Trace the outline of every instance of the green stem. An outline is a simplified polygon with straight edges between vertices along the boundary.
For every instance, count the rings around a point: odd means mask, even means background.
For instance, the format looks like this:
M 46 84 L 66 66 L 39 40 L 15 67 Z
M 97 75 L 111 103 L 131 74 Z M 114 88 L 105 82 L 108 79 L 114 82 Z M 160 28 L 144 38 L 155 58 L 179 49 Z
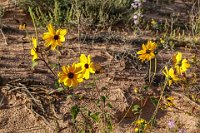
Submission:
M 167 80 L 166 80 L 161 92 L 160 98 L 159 99 L 155 110 L 149 122 L 147 123 L 149 124 L 154 120 L 158 111 L 160 103 L 164 95 L 164 92 L 167 85 Z M 151 123 L 151 125 L 152 125 L 152 124 Z
M 155 57 L 154 70 L 154 71 L 151 82 L 150 81 L 150 85 L 151 85 L 156 74 L 157 68 L 157 59 Z
M 35 21 L 35 17 L 33 12 L 30 6 L 29 9 L 28 9 L 33 23 L 36 36 L 36 37 L 38 41 L 38 34 L 36 25 Z
M 149 84 L 151 80 L 151 61 L 150 59 L 149 66 Z

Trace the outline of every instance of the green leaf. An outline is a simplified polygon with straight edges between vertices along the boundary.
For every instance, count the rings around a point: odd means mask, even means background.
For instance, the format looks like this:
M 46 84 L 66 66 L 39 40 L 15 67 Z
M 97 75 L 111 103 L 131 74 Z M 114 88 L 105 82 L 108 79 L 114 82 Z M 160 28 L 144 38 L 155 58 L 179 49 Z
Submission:
M 98 122 L 100 119 L 100 112 L 95 112 L 97 113 L 90 114 L 90 117 L 96 122 Z
M 59 68 L 59 64 L 55 63 L 57 64 L 51 64 L 52 70 L 57 69 L 55 68 Z
M 152 96 L 151 98 L 150 96 L 150 99 L 154 106 L 156 107 L 158 103 L 158 99 Z
M 145 87 L 143 87 L 145 91 L 146 89 L 146 92 L 149 88 L 149 86 L 144 86 Z
M 79 133 L 85 133 L 85 130 L 80 130 Z
M 112 103 L 107 103 L 107 105 L 109 108 L 113 108 L 114 107 L 110 104 Z
M 57 79 L 54 84 L 55 88 L 59 88 L 60 84 Z
M 101 106 L 99 98 L 95 103 L 99 108 Z
M 69 95 L 65 98 L 67 99 L 72 98 L 72 95 Z
M 70 111 L 72 118 L 73 122 L 75 123 L 77 116 L 80 111 L 81 110 L 77 107 L 79 106 L 73 106 Z
M 103 102 L 105 106 L 106 98 L 105 96 L 101 96 L 101 99 Z
M 137 114 L 141 111 L 141 107 L 140 106 L 136 104 L 137 105 L 132 106 L 132 111 L 135 113 L 133 114 Z
M 66 90 L 62 87 L 60 87 L 56 89 L 59 93 L 60 92 Z

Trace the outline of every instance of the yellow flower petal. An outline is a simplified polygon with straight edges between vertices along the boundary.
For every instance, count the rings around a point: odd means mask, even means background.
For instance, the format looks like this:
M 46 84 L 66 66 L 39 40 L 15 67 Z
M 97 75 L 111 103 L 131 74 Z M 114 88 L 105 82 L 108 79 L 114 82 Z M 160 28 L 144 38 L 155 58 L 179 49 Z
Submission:
M 83 63 L 88 63 L 87 58 L 84 54 L 81 54 L 80 58 L 80 62 Z
M 50 34 L 55 34 L 55 31 L 52 25 L 53 24 L 49 24 L 47 27 Z
M 34 37 L 32 37 L 32 41 L 34 48 L 37 48 L 37 39 Z
M 174 70 L 171 68 L 170 67 L 169 74 L 170 76 L 174 75 Z
M 87 58 L 87 63 L 90 64 L 91 62 L 91 56 L 89 54 Z
M 78 84 L 78 83 L 77 79 L 72 79 L 72 86 L 77 86 Z
M 95 73 L 95 68 L 93 64 L 94 63 L 92 63 L 89 68 L 89 72 L 91 73 Z
M 65 36 L 67 34 L 67 30 L 65 29 L 59 29 L 60 35 Z
M 146 50 L 141 50 L 136 53 L 138 54 L 145 54 L 146 52 Z
M 65 42 L 65 37 L 60 35 L 59 38 L 60 38 L 60 42 Z
M 176 56 L 176 63 L 179 63 L 182 59 L 182 53 L 180 52 L 178 52 Z
M 36 54 L 34 55 L 33 56 L 32 61 L 36 61 L 34 60 L 38 59 L 38 55 Z
M 86 70 L 84 76 L 85 79 L 89 79 L 90 75 L 90 74 L 89 70 Z
M 53 39 L 53 35 L 48 32 L 46 33 L 44 33 L 42 37 L 43 39 L 44 40 L 48 40 L 46 39 L 50 40 Z

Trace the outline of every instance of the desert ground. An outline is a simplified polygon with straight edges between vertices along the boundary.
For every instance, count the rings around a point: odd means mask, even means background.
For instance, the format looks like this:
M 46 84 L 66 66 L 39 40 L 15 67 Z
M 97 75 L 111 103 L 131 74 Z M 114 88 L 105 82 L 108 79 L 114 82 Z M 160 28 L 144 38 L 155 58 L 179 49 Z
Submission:
M 166 109 L 159 109 L 156 115 L 157 122 L 155 126 L 144 132 L 160 133 L 177 132 L 179 131 L 170 131 L 169 126 L 169 121 L 174 120 L 178 129 L 184 129 L 186 133 L 196 133 L 200 132 L 200 101 L 195 101 L 190 97 L 194 94 L 199 100 L 200 80 L 200 39 L 196 35 L 197 42 L 190 41 L 191 37 L 186 35 L 184 39 L 175 40 L 173 47 L 167 46 L 158 52 L 157 57 L 159 64 L 157 67 L 157 73 L 155 77 L 155 82 L 145 92 L 144 89 L 147 84 L 149 63 L 142 63 L 138 58 L 137 51 L 140 50 L 142 44 L 147 42 L 147 40 L 156 40 L 156 32 L 142 31 L 142 34 L 135 34 L 130 30 L 121 30 L 103 29 L 100 31 L 81 29 L 79 35 L 76 30 L 68 27 L 62 27 L 68 29 L 65 42 L 60 50 L 61 55 L 57 56 L 54 52 L 49 52 L 48 59 L 53 63 L 58 62 L 62 65 L 71 64 L 78 61 L 81 53 L 92 56 L 92 61 L 101 65 L 102 69 L 99 74 L 92 75 L 90 80 L 87 80 L 76 88 L 67 90 L 60 92 L 55 91 L 54 82 L 54 78 L 43 62 L 39 63 L 34 69 L 30 68 L 32 64 L 30 51 L 32 46 L 30 39 L 35 34 L 30 15 L 25 12 L 9 0 L 0 0 L 0 4 L 4 9 L 4 14 L 0 21 L 0 82 L 0 133 L 65 133 L 76 132 L 70 113 L 71 107 L 76 104 L 93 112 L 107 111 L 110 115 L 112 119 L 113 128 L 112 132 L 117 133 L 134 132 L 134 125 L 132 124 L 138 117 L 130 110 L 133 105 L 138 104 L 142 106 L 142 112 L 140 117 L 148 121 L 151 117 L 155 109 L 155 107 L 151 101 L 151 97 L 159 98 L 161 88 L 158 84 L 164 81 L 162 74 L 162 70 L 166 64 L 170 64 L 171 57 L 176 51 L 180 51 L 191 62 L 195 59 L 196 63 L 191 64 L 191 68 L 188 70 L 188 74 L 190 85 L 186 87 L 182 85 L 175 85 L 167 89 L 167 94 L 174 97 L 174 101 L 175 107 L 170 107 Z M 176 0 L 176 4 L 161 5 L 157 8 L 157 12 L 149 10 L 146 14 L 146 19 L 150 20 L 151 16 L 155 19 L 164 19 L 163 13 L 179 12 L 183 16 L 180 21 L 184 21 L 188 17 L 183 12 L 187 10 L 183 2 Z M 108 97 L 107 102 L 111 104 L 113 108 L 98 108 L 95 103 L 102 95 Z M 91 132 L 103 132 L 101 128 L 106 128 L 103 122 L 95 123 Z M 27 26 L 28 36 L 26 36 L 26 32 L 18 29 L 20 22 L 26 22 Z M 39 29 L 39 36 L 41 36 L 46 29 L 45 27 Z M 77 119 L 83 119 L 81 115 L 78 115 Z M 136 88 L 138 89 L 141 93 L 135 93 Z M 76 97 L 70 98 L 73 93 Z

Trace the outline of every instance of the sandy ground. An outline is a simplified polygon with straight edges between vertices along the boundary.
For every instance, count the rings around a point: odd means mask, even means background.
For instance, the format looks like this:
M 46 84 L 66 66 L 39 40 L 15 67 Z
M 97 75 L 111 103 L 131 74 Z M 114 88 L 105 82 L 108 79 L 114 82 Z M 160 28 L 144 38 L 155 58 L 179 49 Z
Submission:
M 17 9 L 17 11 L 9 10 L 5 15 L 2 21 L 5 26 L 3 31 L 6 38 L 6 44 L 5 39 L 1 34 L 0 45 L 0 133 L 49 133 L 59 132 L 63 133 L 70 132 L 74 132 L 72 129 L 71 117 L 69 111 L 73 104 L 72 98 L 67 99 L 65 93 L 57 93 L 49 94 L 53 89 L 53 77 L 42 62 L 37 66 L 35 70 L 31 70 L 31 60 L 30 51 L 31 45 L 28 38 L 24 38 L 25 32 L 17 30 L 19 23 L 15 21 L 15 18 L 20 18 L 20 22 L 29 19 L 24 13 Z M 136 117 L 129 109 L 131 105 L 140 103 L 138 96 L 133 92 L 134 88 L 139 88 L 141 91 L 146 83 L 144 78 L 148 72 L 148 65 L 139 63 L 136 54 L 141 44 L 135 37 L 128 33 L 125 38 L 130 41 L 126 42 L 106 41 L 102 43 L 98 42 L 94 43 L 91 41 L 83 40 L 77 43 L 76 39 L 69 40 L 77 35 L 70 31 L 67 37 L 69 41 L 63 45 L 61 50 L 62 56 L 59 58 L 62 65 L 70 64 L 79 60 L 80 53 L 90 54 L 95 62 L 99 63 L 105 69 L 98 75 L 93 75 L 91 79 L 95 80 L 96 85 L 89 86 L 86 84 L 92 82 L 92 80 L 80 85 L 80 87 L 72 91 L 72 93 L 82 95 L 83 99 L 77 101 L 81 106 L 86 107 L 92 111 L 100 111 L 95 105 L 94 101 L 104 94 L 109 98 L 109 102 L 113 105 L 113 109 L 108 111 L 114 116 L 114 133 L 134 132 L 132 124 Z M 171 120 L 176 120 L 179 127 L 185 129 L 187 133 L 198 133 L 200 130 L 199 126 L 200 116 L 199 105 L 183 95 L 183 88 L 175 86 L 171 94 L 175 99 L 175 105 L 180 109 L 170 108 L 166 110 L 159 110 L 157 117 L 158 121 L 157 126 L 150 132 L 155 133 L 165 133 L 169 132 L 167 123 Z M 158 69 L 161 69 L 171 57 L 174 51 L 168 49 L 159 53 L 158 58 L 160 65 Z M 155 109 L 148 97 L 147 102 L 143 109 L 142 118 L 149 120 Z M 199 52 L 199 45 L 195 48 L 178 47 L 174 48 L 178 51 L 182 51 L 184 55 L 191 59 L 194 54 Z M 192 66 L 191 72 L 197 73 L 197 80 L 193 87 L 199 88 L 199 70 L 197 66 Z M 160 88 L 155 85 L 150 88 L 149 95 L 155 94 Z M 58 59 L 54 53 L 50 53 L 48 58 L 55 63 Z M 28 27 L 31 37 L 33 34 L 33 28 L 30 23 Z M 117 36 L 121 36 L 125 33 L 112 33 Z M 97 127 L 97 131 L 101 132 L 101 126 Z M 145 36 L 139 39 L 144 40 L 149 37 Z M 0 0 L 1 3 L 7 2 Z M 199 53 L 196 58 L 199 59 Z M 124 117 L 120 124 L 119 122 Z

